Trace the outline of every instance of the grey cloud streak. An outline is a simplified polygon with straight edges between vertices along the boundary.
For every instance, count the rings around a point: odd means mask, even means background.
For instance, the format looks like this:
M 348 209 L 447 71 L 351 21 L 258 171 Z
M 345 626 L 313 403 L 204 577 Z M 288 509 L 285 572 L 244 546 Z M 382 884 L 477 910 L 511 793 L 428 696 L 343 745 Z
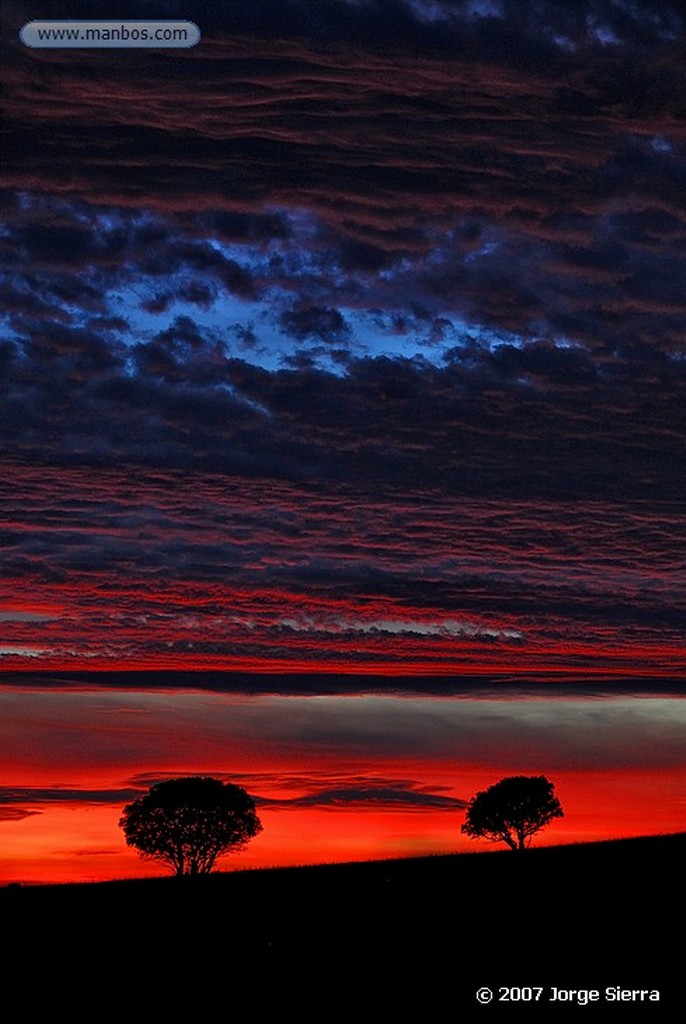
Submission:
M 221 772 L 245 785 L 251 793 L 281 800 L 284 789 L 291 790 L 286 797 L 326 794 L 331 801 L 367 790 L 372 801 L 389 790 L 389 776 L 380 776 L 377 765 L 389 759 L 403 765 L 393 782 L 409 793 L 443 795 L 442 789 L 420 783 L 422 764 L 438 767 L 447 784 L 458 764 L 488 765 L 491 772 L 671 770 L 676 776 L 686 764 L 686 700 L 681 696 L 643 696 L 621 693 L 616 696 L 560 696 L 552 685 L 532 696 L 510 699 L 494 687 L 481 697 L 360 694 L 285 695 L 102 689 L 80 694 L 53 688 L 28 701 L 20 688 L 2 694 L 3 705 L 13 718 L 3 731 L 8 756 L 30 755 L 34 764 L 66 773 L 85 765 L 115 765 L 121 785 L 105 790 L 64 787 L 4 787 L 1 802 L 12 806 L 75 799 L 118 803 L 169 774 L 200 774 Z M 273 775 L 264 770 L 244 775 L 247 765 L 279 764 Z M 36 711 L 50 717 L 48 727 L 36 723 Z M 122 748 L 121 731 L 126 731 L 126 743 Z

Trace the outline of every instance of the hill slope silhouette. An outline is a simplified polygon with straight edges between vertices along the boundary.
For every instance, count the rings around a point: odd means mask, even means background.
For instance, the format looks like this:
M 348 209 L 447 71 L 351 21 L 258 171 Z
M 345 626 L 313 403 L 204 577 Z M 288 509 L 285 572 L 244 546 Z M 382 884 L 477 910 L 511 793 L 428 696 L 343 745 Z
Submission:
M 184 879 L 167 878 L 54 886 L 6 887 L 0 891 L 0 908 L 10 946 L 4 965 L 6 978 L 35 1011 L 41 1003 L 52 1018 L 66 1012 L 71 1020 L 147 1022 L 239 1018 L 246 1021 L 391 1021 L 415 1008 L 418 1021 L 444 1020 L 446 1000 L 462 1020 L 511 1019 L 519 1008 L 503 1004 L 477 1005 L 474 993 L 481 986 L 538 986 L 661 989 L 661 1003 L 641 1009 L 642 1021 L 667 1020 L 676 994 L 675 959 L 683 928 L 686 834 L 507 852 L 477 853 L 318 867 L 241 871 Z M 552 1008 L 548 1002 L 526 1005 L 526 1012 L 540 1019 L 613 1019 L 606 1004 Z M 616 1019 L 626 1019 L 632 1008 L 616 1006 Z

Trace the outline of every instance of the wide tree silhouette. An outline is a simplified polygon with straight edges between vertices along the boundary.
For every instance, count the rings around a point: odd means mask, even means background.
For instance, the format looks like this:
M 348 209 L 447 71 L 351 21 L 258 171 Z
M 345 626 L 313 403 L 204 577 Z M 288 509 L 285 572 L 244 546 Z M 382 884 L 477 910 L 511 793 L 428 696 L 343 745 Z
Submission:
M 472 838 L 482 838 L 494 842 L 504 841 L 513 851 L 525 849 L 533 835 L 555 818 L 563 816 L 563 810 L 554 792 L 553 784 L 543 775 L 534 777 L 524 776 L 506 777 L 484 791 L 478 792 L 467 806 L 466 819 L 460 830 Z
M 142 857 L 163 862 L 175 875 L 194 875 L 210 873 L 218 858 L 232 851 L 244 848 L 250 840 L 263 829 L 255 810 L 254 802 L 243 788 L 211 777 L 194 776 L 171 779 L 154 785 L 146 795 L 126 805 L 118 824 L 124 831 L 127 845 L 136 848 Z

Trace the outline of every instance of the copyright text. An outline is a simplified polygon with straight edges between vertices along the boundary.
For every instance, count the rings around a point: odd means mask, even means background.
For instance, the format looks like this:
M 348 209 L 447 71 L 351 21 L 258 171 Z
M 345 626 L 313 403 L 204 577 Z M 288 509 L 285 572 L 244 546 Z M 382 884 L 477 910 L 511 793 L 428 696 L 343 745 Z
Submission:
M 659 989 L 637 988 L 626 988 L 614 985 L 603 989 L 589 988 L 564 988 L 553 986 L 503 986 L 493 989 L 482 987 L 476 991 L 476 1000 L 483 1005 L 492 1002 L 510 1003 L 533 1002 L 551 1002 L 573 1004 L 583 1006 L 593 1003 L 613 1003 L 618 1002 L 635 1003 L 660 1002 L 660 993 Z

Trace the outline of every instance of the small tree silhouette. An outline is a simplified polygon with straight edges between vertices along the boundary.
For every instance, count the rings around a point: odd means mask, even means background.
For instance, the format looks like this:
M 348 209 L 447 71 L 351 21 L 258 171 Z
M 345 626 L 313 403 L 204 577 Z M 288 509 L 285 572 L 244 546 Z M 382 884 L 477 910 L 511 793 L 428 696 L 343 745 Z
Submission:
M 563 816 L 563 810 L 554 792 L 553 784 L 544 776 L 529 777 L 525 776 L 514 776 L 504 778 L 486 790 L 476 794 L 469 803 L 466 813 L 466 820 L 460 829 L 471 838 L 483 838 L 493 842 L 503 841 L 514 851 L 525 849 L 533 835 L 555 818 Z
M 126 805 L 119 823 L 124 832 L 127 845 L 136 848 L 143 858 L 161 861 L 176 875 L 210 873 L 217 859 L 229 852 L 244 848 L 250 839 L 263 830 L 255 811 L 254 802 L 243 788 L 209 777 L 194 776 L 171 779 L 154 785 L 146 795 Z

